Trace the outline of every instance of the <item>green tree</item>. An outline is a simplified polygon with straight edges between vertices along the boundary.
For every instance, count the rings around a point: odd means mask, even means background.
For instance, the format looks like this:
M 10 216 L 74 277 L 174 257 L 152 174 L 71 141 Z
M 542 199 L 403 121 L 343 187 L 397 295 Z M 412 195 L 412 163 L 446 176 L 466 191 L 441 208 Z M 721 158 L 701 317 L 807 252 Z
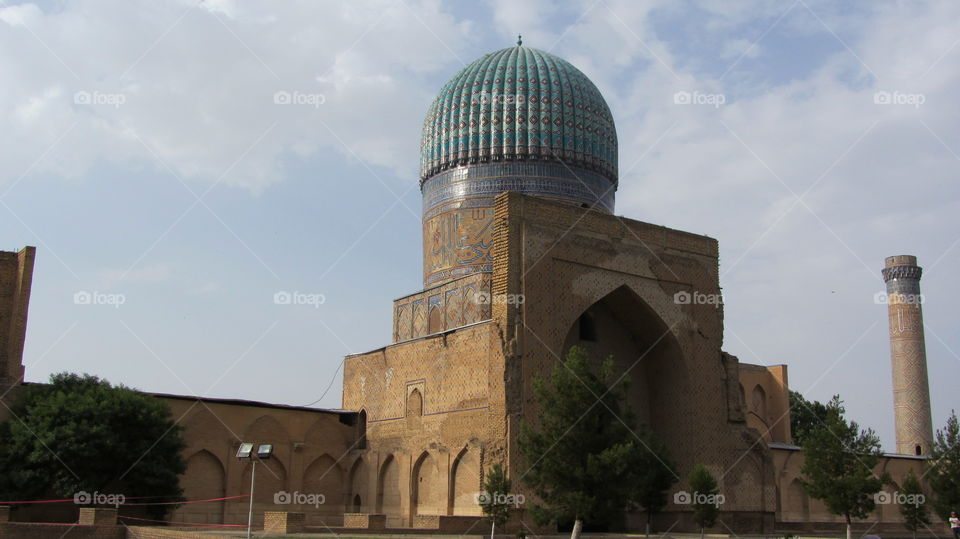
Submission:
M 804 446 L 804 441 L 811 430 L 823 424 L 827 417 L 829 409 L 827 405 L 817 401 L 808 401 L 797 391 L 789 390 L 790 417 L 791 431 L 794 445 Z M 836 396 L 833 398 L 837 399 L 840 397 Z
M 703 538 L 705 529 L 714 526 L 719 513 L 719 506 L 722 499 L 720 496 L 717 481 L 706 467 L 702 464 L 698 464 L 691 472 L 688 479 L 692 492 L 689 497 L 694 509 L 693 517 L 700 529 L 700 537 Z
M 185 445 L 181 435 L 181 428 L 172 421 L 168 407 L 159 400 L 122 386 L 114 386 L 93 376 L 62 373 L 51 375 L 50 384 L 27 386 L 12 407 L 13 417 L 0 425 L 0 498 L 28 500 L 50 496 L 76 498 L 80 493 L 121 494 L 127 498 L 143 496 L 164 496 L 163 501 L 177 501 L 182 494 L 177 479 L 186 470 L 181 454 Z M 148 514 L 161 519 L 173 505 L 148 506 Z
M 845 517 L 847 539 L 851 537 L 852 518 L 864 519 L 874 510 L 875 504 L 874 496 L 889 479 L 886 475 L 877 477 L 873 471 L 881 455 L 879 439 L 871 429 L 861 430 L 856 422 L 845 420 L 843 404 L 837 396 L 828 403 L 828 414 L 824 423 L 808 432 L 804 447 L 804 464 L 802 468 L 801 484 L 810 497 L 822 500 L 831 513 Z
M 578 538 L 585 521 L 597 525 L 617 525 L 629 503 L 636 502 L 637 490 L 631 479 L 635 466 L 654 461 L 661 467 L 666 455 L 652 455 L 643 444 L 641 436 L 632 430 L 632 415 L 625 403 L 627 379 L 614 377 L 612 357 L 603 361 L 598 373 L 593 371 L 586 351 L 579 347 L 572 347 L 562 365 L 557 365 L 547 379 L 537 377 L 534 382 L 534 394 L 540 409 L 537 426 L 524 422 L 518 439 L 520 452 L 530 467 L 521 477 L 540 501 L 531 505 L 531 512 L 538 523 L 557 522 L 573 522 L 572 538 Z
M 949 517 L 950 512 L 960 509 L 960 426 L 955 410 L 951 414 L 944 429 L 938 429 L 928 463 L 929 468 L 926 473 L 930 487 L 935 495 L 934 508 L 939 516 L 945 520 Z
M 632 453 L 639 460 L 629 466 L 627 480 L 634 487 L 630 498 L 647 514 L 646 528 L 647 535 L 651 532 L 652 517 L 666 506 L 669 500 L 669 489 L 680 479 L 674 471 L 675 467 L 664 444 L 645 428 L 637 431 L 637 438 L 646 451 Z
M 484 480 L 482 497 L 480 501 L 483 513 L 491 519 L 491 539 L 494 537 L 495 529 L 497 525 L 503 526 L 507 523 L 511 509 L 511 503 L 514 499 L 511 490 L 511 482 L 504 472 L 500 463 L 494 463 Z
M 913 537 L 916 538 L 916 533 L 919 529 L 930 525 L 931 522 L 928 514 L 925 497 L 922 490 L 920 482 L 912 470 L 910 470 L 904 479 L 899 492 L 899 499 L 895 501 L 900 502 L 900 512 L 904 519 L 904 525 L 909 531 L 913 532 Z

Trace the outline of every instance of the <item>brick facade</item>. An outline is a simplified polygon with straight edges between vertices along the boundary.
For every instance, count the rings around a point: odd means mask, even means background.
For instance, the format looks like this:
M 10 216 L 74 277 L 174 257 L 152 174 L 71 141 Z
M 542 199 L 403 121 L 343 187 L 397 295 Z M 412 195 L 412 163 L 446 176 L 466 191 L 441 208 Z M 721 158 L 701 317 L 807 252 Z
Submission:
M 24 371 L 22 361 L 36 247 L 26 246 L 18 252 L 0 252 L 0 402 L 12 402 L 23 379 Z M 0 406 L 0 422 L 9 417 L 9 412 L 5 406 Z
M 791 444 L 787 367 L 740 364 L 737 358 L 722 351 L 723 307 L 720 291 L 717 242 L 713 239 L 556 202 L 509 192 L 496 196 L 493 217 L 492 271 L 471 275 L 395 300 L 392 345 L 345 358 L 343 410 L 321 410 L 234 400 L 156 394 L 185 428 L 187 470 L 180 480 L 187 499 L 238 498 L 179 506 L 169 517 L 171 521 L 204 524 L 246 524 L 251 462 L 234 458 L 239 442 L 273 443 L 274 456 L 257 467 L 253 527 L 290 530 L 314 527 L 376 530 L 414 528 L 464 532 L 485 525 L 476 498 L 486 468 L 499 461 L 514 478 L 527 470 L 516 443 L 521 421 L 537 422 L 538 413 L 532 390 L 534 380 L 553 369 L 572 345 L 584 346 L 594 358 L 613 356 L 616 368 L 631 378 L 628 400 L 637 417 L 668 445 L 680 479 L 674 490 L 687 489 L 684 479 L 695 464 L 704 463 L 715 475 L 725 499 L 720 518 L 732 532 L 831 531 L 842 523 L 815 500 L 808 499 L 799 486 L 802 452 Z M 0 380 L 16 389 L 22 381 L 22 354 L 34 250 L 27 247 L 18 253 L 0 253 Z M 681 531 L 694 529 L 689 506 L 670 503 L 654 525 Z M 922 459 L 890 454 L 877 467 L 898 479 L 911 469 L 921 475 Z M 57 526 L 0 522 L 0 535 L 48 538 Z M 129 536 L 141 539 L 186 538 L 194 532 L 130 527 Z M 879 506 L 872 519 L 885 530 L 900 526 L 900 513 L 892 506 Z M 70 536 L 116 538 L 116 527 L 73 525 Z M 464 290 L 473 287 L 487 299 L 465 319 Z M 511 525 L 535 528 L 523 507 Z M 641 530 L 644 517 L 629 514 L 628 528 Z

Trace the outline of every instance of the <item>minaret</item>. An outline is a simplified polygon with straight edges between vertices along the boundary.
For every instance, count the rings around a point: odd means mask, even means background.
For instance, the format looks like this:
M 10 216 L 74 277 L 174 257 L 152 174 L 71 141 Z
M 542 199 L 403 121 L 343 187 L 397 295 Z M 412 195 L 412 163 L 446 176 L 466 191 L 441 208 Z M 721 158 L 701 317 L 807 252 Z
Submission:
M 886 258 L 882 274 L 886 284 L 890 339 L 897 453 L 915 455 L 929 455 L 933 438 L 922 312 L 922 297 L 919 284 L 922 272 L 915 256 L 901 255 Z

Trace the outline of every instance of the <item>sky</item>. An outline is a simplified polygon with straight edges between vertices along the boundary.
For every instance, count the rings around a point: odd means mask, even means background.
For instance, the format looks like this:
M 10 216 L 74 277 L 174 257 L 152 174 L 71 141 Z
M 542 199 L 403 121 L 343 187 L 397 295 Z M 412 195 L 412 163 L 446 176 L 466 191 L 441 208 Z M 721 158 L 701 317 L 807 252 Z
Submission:
M 39 382 L 60 371 L 85 372 L 146 391 L 338 408 L 343 357 L 389 344 L 392 300 L 421 289 L 419 142 L 423 116 L 442 84 L 470 61 L 517 41 L 566 58 L 594 81 L 611 107 L 619 137 L 618 215 L 714 237 L 720 243 L 720 279 L 725 301 L 724 349 L 748 364 L 789 364 L 789 385 L 813 400 L 842 395 L 850 418 L 879 432 L 885 451 L 894 449 L 889 342 L 880 270 L 887 255 L 914 254 L 923 268 L 924 311 L 934 426 L 944 426 L 960 382 L 960 283 L 960 121 L 956 98 L 960 80 L 960 4 L 953 1 L 695 0 L 478 1 L 378 0 L 275 2 L 106 0 L 38 3 L 0 0 L 0 250 L 38 247 L 24 357 L 27 381 Z M 274 301 L 276 294 L 296 294 L 293 302 Z

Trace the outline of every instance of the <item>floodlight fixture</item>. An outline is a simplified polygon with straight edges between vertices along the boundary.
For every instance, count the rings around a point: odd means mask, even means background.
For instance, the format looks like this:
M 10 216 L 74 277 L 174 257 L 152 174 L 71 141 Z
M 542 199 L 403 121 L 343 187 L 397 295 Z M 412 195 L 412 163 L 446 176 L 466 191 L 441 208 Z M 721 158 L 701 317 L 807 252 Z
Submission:
M 273 444 L 259 444 L 255 454 L 254 449 L 255 443 L 241 442 L 236 455 L 238 459 L 248 458 L 251 459 L 251 471 L 250 488 L 248 512 L 247 539 L 251 539 L 254 492 L 256 467 L 258 460 L 265 460 L 271 458 L 273 451 Z
M 239 459 L 246 458 L 250 458 L 252 454 L 254 445 L 253 443 L 241 443 L 238 449 L 236 456 Z
M 273 451 L 273 444 L 260 444 L 257 450 L 257 456 L 259 459 L 264 460 L 271 458 Z

